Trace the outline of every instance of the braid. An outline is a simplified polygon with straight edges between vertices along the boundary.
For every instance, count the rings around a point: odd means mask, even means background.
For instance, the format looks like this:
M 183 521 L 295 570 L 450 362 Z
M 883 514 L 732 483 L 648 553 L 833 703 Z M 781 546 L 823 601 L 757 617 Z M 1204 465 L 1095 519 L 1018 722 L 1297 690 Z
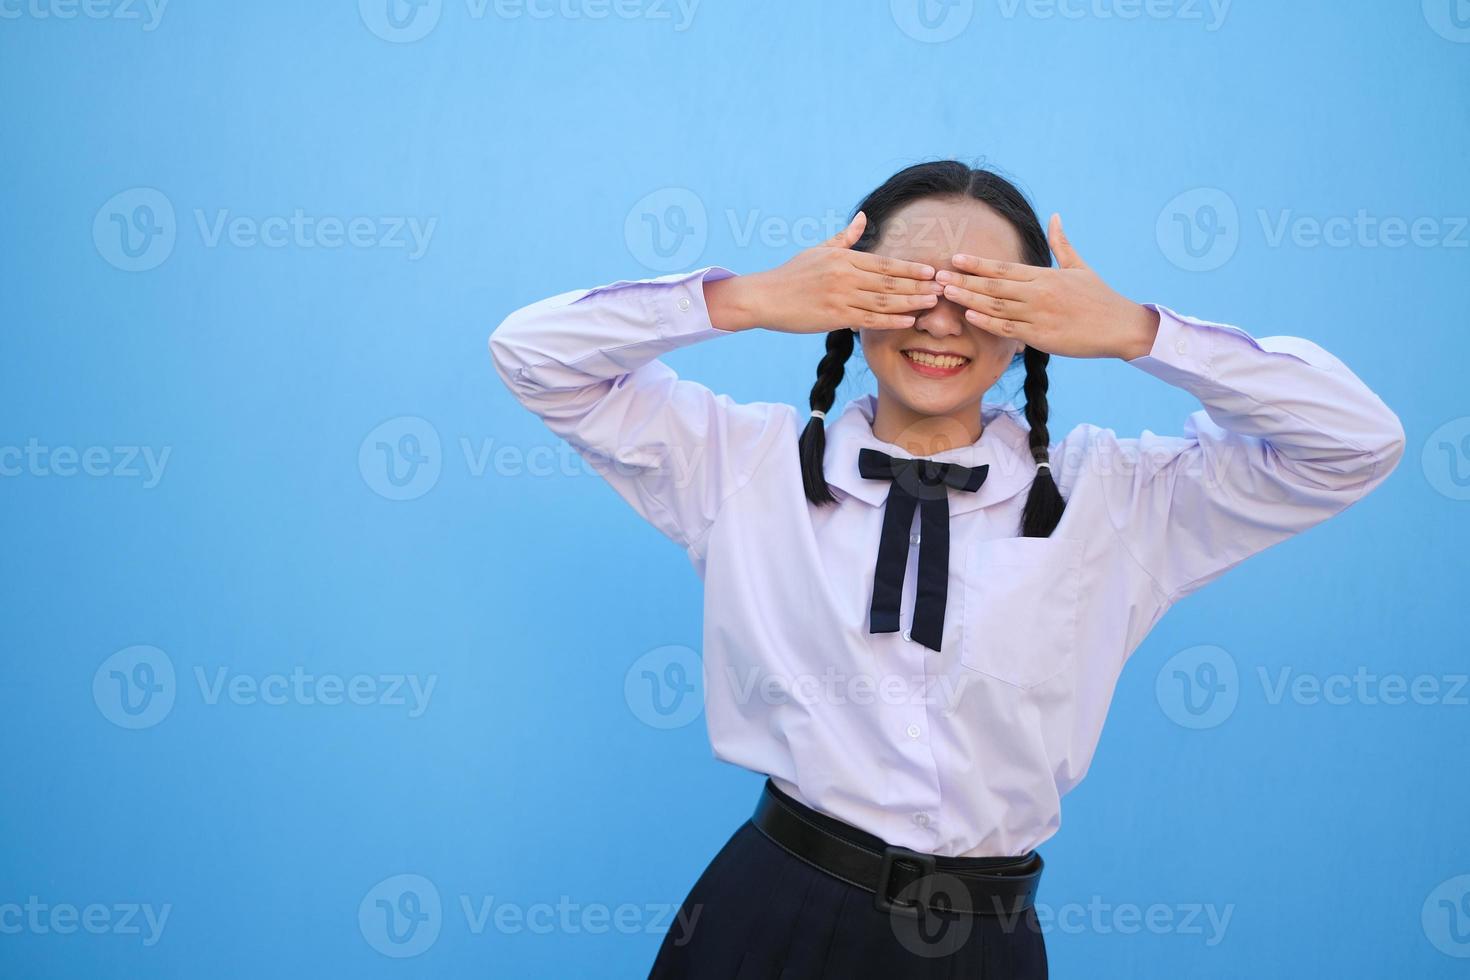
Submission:
M 837 389 L 844 377 L 846 362 L 853 353 L 855 332 L 847 327 L 828 331 L 826 339 L 826 352 L 817 366 L 817 379 L 811 391 L 809 401 L 811 409 L 826 412 L 832 407 Z M 824 477 L 825 430 L 823 418 L 812 416 L 801 433 L 799 444 L 803 484 L 807 499 L 818 505 L 836 502 Z
M 1023 388 L 1025 399 L 1025 414 L 1029 427 L 1029 448 L 1036 464 L 1049 463 L 1049 434 L 1047 426 L 1049 411 L 1047 396 L 1049 384 L 1046 370 L 1050 354 L 1028 346 L 1024 352 L 1025 378 Z M 1049 466 L 1036 472 L 1024 507 L 1020 535 L 1026 537 L 1049 537 L 1059 521 L 1066 506 Z

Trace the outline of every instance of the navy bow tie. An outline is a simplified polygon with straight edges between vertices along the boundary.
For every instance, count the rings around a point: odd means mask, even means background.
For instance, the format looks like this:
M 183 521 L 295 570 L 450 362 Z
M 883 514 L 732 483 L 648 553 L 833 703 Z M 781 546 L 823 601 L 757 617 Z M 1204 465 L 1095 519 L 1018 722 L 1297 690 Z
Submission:
M 916 506 L 920 512 L 920 543 L 916 600 L 910 637 L 936 652 L 940 650 L 947 594 L 949 548 L 948 529 L 949 520 L 948 489 L 976 492 L 986 479 L 988 464 L 973 467 L 931 460 L 894 457 L 872 448 L 861 448 L 858 457 L 859 474 L 866 479 L 890 480 L 892 484 L 886 503 L 874 578 L 870 620 L 871 634 L 899 631 L 900 603 L 907 558 L 908 538 Z

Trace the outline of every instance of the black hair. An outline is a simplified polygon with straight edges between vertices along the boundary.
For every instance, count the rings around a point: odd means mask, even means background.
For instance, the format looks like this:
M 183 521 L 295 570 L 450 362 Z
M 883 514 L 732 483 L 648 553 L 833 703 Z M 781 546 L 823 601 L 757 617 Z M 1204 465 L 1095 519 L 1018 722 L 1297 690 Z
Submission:
M 881 237 L 885 221 L 899 208 L 922 198 L 964 196 L 986 204 L 1014 227 L 1021 239 L 1024 264 L 1050 267 L 1051 254 L 1044 230 L 1027 198 L 1009 181 L 990 170 L 973 168 L 957 160 L 921 163 L 902 169 L 871 192 L 852 213 L 864 212 L 868 223 L 854 250 L 870 251 Z M 1029 427 L 1029 447 L 1035 463 L 1048 463 L 1048 353 L 1027 346 L 1016 357 L 1024 362 L 1024 414 Z M 810 394 L 810 409 L 826 412 L 831 408 L 858 336 L 853 329 L 839 328 L 826 334 L 826 352 L 817 365 L 817 378 Z M 1020 536 L 1049 537 L 1060 520 L 1066 505 L 1048 467 L 1035 473 L 1022 515 Z M 822 418 L 812 416 L 801 433 L 799 447 L 805 496 L 814 504 L 823 505 L 835 502 L 824 475 L 825 430 Z

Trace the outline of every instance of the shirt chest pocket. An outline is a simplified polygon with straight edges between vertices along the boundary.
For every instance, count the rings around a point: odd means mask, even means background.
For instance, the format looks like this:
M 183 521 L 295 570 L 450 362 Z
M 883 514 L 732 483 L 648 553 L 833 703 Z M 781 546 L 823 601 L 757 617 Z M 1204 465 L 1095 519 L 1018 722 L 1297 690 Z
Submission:
M 1055 677 L 1070 665 L 1075 654 L 1080 606 L 1082 543 L 1081 539 L 1016 537 L 974 542 L 969 548 L 964 567 L 961 663 L 971 669 L 1019 688 L 1030 688 Z

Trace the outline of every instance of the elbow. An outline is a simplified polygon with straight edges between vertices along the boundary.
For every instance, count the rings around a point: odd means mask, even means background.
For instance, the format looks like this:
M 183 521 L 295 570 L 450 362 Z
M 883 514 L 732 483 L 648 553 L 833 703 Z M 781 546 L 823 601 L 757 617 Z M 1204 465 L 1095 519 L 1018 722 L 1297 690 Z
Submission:
M 1377 444 L 1376 455 L 1380 463 L 1380 479 L 1385 477 L 1397 467 L 1406 450 L 1406 434 L 1402 422 L 1394 412 L 1385 407 L 1384 419 L 1381 434 Z
M 1397 415 L 1385 407 L 1375 418 L 1375 423 L 1360 441 L 1359 464 L 1355 469 L 1359 478 L 1353 488 L 1354 496 L 1362 496 L 1379 486 L 1398 466 L 1406 450 L 1406 437 L 1404 428 Z
M 519 315 L 521 311 L 517 310 L 509 315 L 491 331 L 488 340 L 488 348 L 494 370 L 503 383 L 514 392 L 518 390 L 525 361 L 516 338 Z

